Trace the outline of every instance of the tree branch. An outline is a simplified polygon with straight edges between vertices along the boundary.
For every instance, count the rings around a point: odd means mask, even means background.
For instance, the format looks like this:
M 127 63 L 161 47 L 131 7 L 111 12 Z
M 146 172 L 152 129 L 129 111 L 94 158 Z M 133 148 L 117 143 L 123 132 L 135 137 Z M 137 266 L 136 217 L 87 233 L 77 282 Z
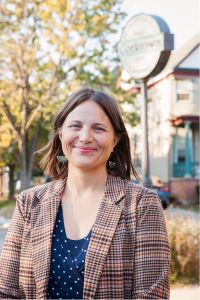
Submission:
M 11 113 L 8 107 L 8 106 L 4 101 L 1 105 L 2 109 L 4 113 L 4 114 L 8 120 L 13 130 L 17 135 L 19 137 L 20 137 L 20 133 L 18 128 L 15 123 L 16 123 L 15 120 L 14 116 Z
M 29 118 L 27 121 L 26 126 L 25 124 L 25 129 L 28 130 L 33 122 L 37 115 L 42 109 L 42 105 L 40 102 L 37 107 L 34 109 Z

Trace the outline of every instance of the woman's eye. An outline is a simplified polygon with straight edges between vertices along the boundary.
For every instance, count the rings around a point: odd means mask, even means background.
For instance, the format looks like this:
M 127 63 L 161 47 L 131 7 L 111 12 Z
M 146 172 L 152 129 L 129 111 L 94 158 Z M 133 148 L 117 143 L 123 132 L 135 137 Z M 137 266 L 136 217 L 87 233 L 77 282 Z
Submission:
M 105 131 L 105 129 L 101 127 L 96 127 L 95 130 L 98 131 Z
M 78 124 L 73 124 L 68 127 L 72 128 L 78 128 L 82 127 Z

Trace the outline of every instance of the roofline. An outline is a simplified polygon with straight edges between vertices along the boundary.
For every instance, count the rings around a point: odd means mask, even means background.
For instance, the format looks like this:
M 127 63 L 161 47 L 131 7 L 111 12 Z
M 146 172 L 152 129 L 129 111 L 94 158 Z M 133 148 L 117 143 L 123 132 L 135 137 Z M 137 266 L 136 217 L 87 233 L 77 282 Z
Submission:
M 190 69 L 192 70 L 188 69 L 186 70 L 180 69 L 176 70 L 175 70 L 167 73 L 166 75 L 159 78 L 155 81 L 151 81 L 148 83 L 147 81 L 147 85 L 149 89 L 156 85 L 160 82 L 170 77 L 171 76 L 175 77 L 178 76 L 182 75 L 183 76 L 189 76 L 193 77 L 197 78 L 195 77 L 200 77 L 200 70 L 198 69 Z
M 199 116 L 195 115 L 182 115 L 178 116 L 175 116 L 170 118 L 169 120 L 172 126 L 183 126 L 185 122 L 191 122 L 193 124 L 199 124 L 200 120 L 199 121 Z

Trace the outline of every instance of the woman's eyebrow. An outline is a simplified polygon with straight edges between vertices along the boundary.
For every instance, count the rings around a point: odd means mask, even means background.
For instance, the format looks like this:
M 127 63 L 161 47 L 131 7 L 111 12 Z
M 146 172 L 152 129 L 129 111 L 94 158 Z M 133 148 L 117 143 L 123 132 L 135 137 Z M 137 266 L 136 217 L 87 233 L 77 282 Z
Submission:
M 91 124 L 93 125 L 91 126 L 102 126 L 106 128 L 107 128 L 107 125 L 106 125 L 102 123 L 96 122 Z M 79 120 L 70 120 L 69 123 L 82 123 L 80 124 L 85 123 Z
M 96 122 L 96 123 L 91 124 L 97 126 L 102 126 L 106 128 L 108 127 L 105 125 L 106 124 Z
M 79 123 L 83 123 L 79 120 L 69 120 L 69 123 L 75 122 Z
M 108 126 L 102 123 L 96 122 L 94 123 L 92 123 L 91 126 L 100 126 L 106 128 L 104 129 L 108 129 Z M 69 124 L 76 123 L 81 124 L 85 123 L 79 120 L 69 120 L 68 123 Z

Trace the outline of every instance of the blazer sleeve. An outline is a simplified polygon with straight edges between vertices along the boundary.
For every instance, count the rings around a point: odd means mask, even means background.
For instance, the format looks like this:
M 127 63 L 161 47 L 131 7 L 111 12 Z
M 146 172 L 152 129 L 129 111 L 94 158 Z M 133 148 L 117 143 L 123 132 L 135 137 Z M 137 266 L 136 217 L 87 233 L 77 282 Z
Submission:
M 19 284 L 19 270 L 20 258 L 21 246 L 24 224 L 24 219 L 22 211 L 23 211 L 23 207 L 22 202 L 23 196 L 21 193 L 16 201 L 16 205 L 8 231 L 4 242 L 3 249 L 1 253 L 0 262 L 0 299 L 21 299 L 25 297 L 20 293 Z
M 136 242 L 134 264 L 133 299 L 169 299 L 170 287 L 170 273 L 171 257 L 165 221 L 165 218 L 161 202 L 157 194 L 152 191 L 147 190 L 143 195 L 137 206 L 136 227 Z

